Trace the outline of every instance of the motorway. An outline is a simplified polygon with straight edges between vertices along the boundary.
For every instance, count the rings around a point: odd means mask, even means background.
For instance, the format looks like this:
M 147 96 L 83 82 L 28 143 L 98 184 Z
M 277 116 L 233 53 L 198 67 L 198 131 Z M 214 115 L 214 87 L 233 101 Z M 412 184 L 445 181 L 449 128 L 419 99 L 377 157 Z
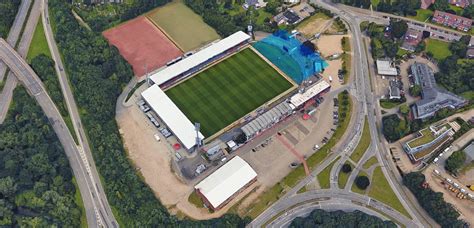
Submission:
M 4 81 L 4 77 L 7 71 L 7 67 L 4 63 L 0 61 L 0 82 L 4 82 L 4 88 L 0 93 L 0 124 L 3 122 L 7 114 L 13 93 L 13 91 L 17 84 L 17 79 L 13 74 L 9 73 L 5 81 Z M 7 39 L 8 44 L 14 47 L 18 42 L 19 37 L 27 16 L 32 0 L 25 0 L 21 2 L 18 11 L 12 26 L 10 29 Z M 31 38 L 26 37 L 22 39 L 20 46 L 30 46 Z M 29 26 L 24 29 L 23 36 L 31 36 L 32 33 Z M 31 16 L 29 20 L 33 20 L 34 16 Z M 26 53 L 19 52 L 22 56 Z M 33 32 L 36 26 L 34 23 Z M 33 22 L 30 22 L 26 24 L 33 24 Z M 34 8 L 31 14 L 34 14 Z
M 94 185 L 93 189 L 95 194 L 99 199 L 97 202 L 98 210 L 103 223 L 109 226 L 115 226 L 118 224 L 114 217 L 104 190 L 103 189 L 94 161 L 86 133 L 82 125 L 78 109 L 70 85 L 56 42 L 54 38 L 53 32 L 50 24 L 48 6 L 47 0 L 42 0 L 43 4 L 42 5 L 42 21 L 48 45 L 52 55 L 53 60 L 55 61 L 55 68 L 60 84 L 62 92 L 75 132 L 78 137 L 79 145 L 79 151 L 82 157 L 87 158 L 85 164 L 86 168 L 90 171 L 90 177 L 91 181 Z
M 387 146 L 380 131 L 377 126 L 381 126 L 380 108 L 372 90 L 368 71 L 369 67 L 367 55 L 359 25 L 361 21 L 366 20 L 367 16 L 344 10 L 345 6 L 338 5 L 320 0 L 313 0 L 310 2 L 329 10 L 342 18 L 349 26 L 352 33 L 353 59 L 353 68 L 354 80 L 350 85 L 350 92 L 356 99 L 360 109 L 355 111 L 358 115 L 350 122 L 354 121 L 355 131 L 347 131 L 348 136 L 339 147 L 332 150 L 339 153 L 332 153 L 328 158 L 312 171 L 312 173 L 300 182 L 249 224 L 250 227 L 260 227 L 272 221 L 289 220 L 301 215 L 281 213 L 298 205 L 298 199 L 303 195 L 309 199 L 314 199 L 318 193 L 329 191 L 327 197 L 333 200 L 343 200 L 345 194 L 359 195 L 351 192 L 347 186 L 344 190 L 338 190 L 337 182 L 338 168 L 352 151 L 359 141 L 361 128 L 365 117 L 367 115 L 371 137 L 371 144 L 366 154 L 375 154 L 377 159 L 381 165 L 381 168 L 391 187 L 402 204 L 414 220 L 410 220 L 402 214 L 388 215 L 393 219 L 400 224 L 404 224 L 408 227 L 415 227 L 436 226 L 436 224 L 417 203 L 413 197 L 405 192 L 402 185 L 401 178 L 394 165 L 390 160 L 392 156 L 386 151 Z M 331 186 L 330 190 L 315 190 L 297 195 L 297 191 L 315 179 L 318 173 L 331 163 L 339 154 L 343 158 L 334 165 L 330 178 Z M 383 204 L 383 213 L 394 210 Z M 345 209 L 351 210 L 355 207 L 348 202 Z M 381 18 L 374 18 L 379 22 L 387 19 Z

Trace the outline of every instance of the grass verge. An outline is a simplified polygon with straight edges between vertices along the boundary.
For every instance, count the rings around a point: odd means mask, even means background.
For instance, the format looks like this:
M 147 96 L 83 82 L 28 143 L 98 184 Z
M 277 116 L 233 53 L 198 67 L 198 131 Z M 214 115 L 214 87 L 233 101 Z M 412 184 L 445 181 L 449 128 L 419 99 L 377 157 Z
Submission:
M 371 157 L 371 158 L 366 161 L 363 165 L 363 169 L 368 169 L 374 165 L 374 164 L 378 163 L 377 158 L 374 156 Z
M 370 131 L 367 116 L 365 119 L 363 131 L 359 142 L 357 146 L 354 150 L 350 157 L 353 162 L 358 163 L 370 145 L 371 139 Z
M 409 214 L 405 209 L 398 198 L 395 194 L 385 177 L 382 171 L 381 167 L 377 167 L 374 171 L 372 177 L 372 181 L 368 196 L 386 204 L 404 215 L 409 218 L 412 218 Z
M 44 31 L 42 20 L 38 20 L 38 22 L 31 42 L 32 44 L 29 49 L 28 52 L 27 57 L 27 61 L 30 62 L 35 57 L 41 54 L 48 55 L 46 56 L 51 57 L 51 55 Z
M 347 37 L 343 37 L 341 41 L 343 52 L 342 59 L 343 63 L 342 64 L 342 68 L 345 73 L 344 78 L 344 84 L 346 84 L 348 82 L 351 71 L 352 61 L 351 50 L 350 39 Z
M 340 158 L 338 157 L 318 174 L 317 177 L 319 183 L 321 188 L 323 189 L 327 189 L 330 188 L 330 174 L 335 162 Z
M 204 206 L 202 199 L 200 198 L 198 194 L 194 191 L 189 195 L 188 200 L 188 201 L 194 205 L 198 208 L 203 208 Z
M 364 195 L 366 194 L 366 190 L 360 189 L 355 183 L 355 182 L 352 184 L 351 191 L 359 194 Z M 367 173 L 361 170 L 361 172 L 360 170 L 358 176 L 368 176 Z M 370 177 L 369 178 L 370 180 Z
M 403 102 L 402 103 L 394 101 L 393 101 L 386 99 L 380 99 L 379 102 L 381 107 L 385 109 L 391 109 L 396 107 L 402 104 Z
M 339 170 L 338 181 L 338 185 L 340 189 L 344 189 L 345 186 L 351 173 L 352 172 L 346 173 L 345 173 L 341 170 Z M 354 167 L 353 166 L 350 162 L 345 162 L 345 164 L 351 165 L 352 171 Z
M 142 81 L 137 83 L 129 92 L 125 100 L 125 102 L 127 102 L 138 88 L 146 82 L 146 80 L 144 80 Z

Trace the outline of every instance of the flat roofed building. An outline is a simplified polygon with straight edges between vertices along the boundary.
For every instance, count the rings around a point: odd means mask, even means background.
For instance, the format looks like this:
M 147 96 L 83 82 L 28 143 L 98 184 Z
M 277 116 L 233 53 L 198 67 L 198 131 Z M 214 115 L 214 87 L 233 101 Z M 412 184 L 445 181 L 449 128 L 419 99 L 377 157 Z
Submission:
M 382 60 L 378 59 L 377 61 L 376 59 L 377 72 L 379 75 L 390 76 L 397 76 L 398 74 L 398 70 L 394 67 L 392 65 L 391 61 L 387 60 Z
M 401 99 L 401 92 L 399 87 L 399 83 L 398 82 L 394 80 L 390 80 L 389 83 L 389 99 Z
M 446 122 L 442 122 L 430 126 L 417 132 L 414 138 L 403 144 L 404 149 L 412 160 L 416 161 L 427 156 L 440 147 L 455 133 L 456 129 L 452 127 L 452 123 Z
M 223 207 L 238 194 L 257 180 L 257 174 L 251 166 L 244 160 L 238 156 L 236 156 L 218 169 L 195 186 L 195 190 L 200 196 L 208 207 L 214 210 L 217 210 Z
M 294 95 L 290 98 L 290 103 L 295 107 L 297 108 L 304 104 L 312 98 L 320 94 L 321 93 L 325 92 L 330 88 L 330 84 L 324 80 L 320 80 L 320 81 L 314 84 L 307 88 L 306 89 L 303 93 L 298 93 Z
M 166 125 L 174 134 L 182 144 L 188 151 L 192 149 L 197 143 L 196 136 L 197 138 L 195 127 L 193 123 L 189 120 L 164 92 L 159 86 L 155 84 L 143 92 L 142 96 L 146 102 L 150 105 L 151 108 Z M 204 136 L 199 132 L 199 136 L 200 140 L 204 140 Z
M 176 77 L 187 73 L 190 74 L 194 73 L 202 68 L 202 65 L 214 60 L 219 56 L 231 49 L 237 46 L 250 40 L 251 37 L 247 34 L 241 31 L 235 33 L 201 50 L 190 56 L 151 75 L 150 78 L 152 82 L 158 85 L 161 85 L 175 78 Z
M 432 116 L 439 110 L 443 108 L 449 108 L 454 109 L 459 108 L 467 104 L 466 100 L 452 93 L 438 87 L 435 79 L 433 70 L 427 65 L 422 63 L 414 63 L 410 68 L 411 72 L 413 75 L 415 84 L 420 85 L 422 89 L 422 99 L 417 101 L 413 107 L 412 105 L 413 114 L 416 119 L 424 119 Z

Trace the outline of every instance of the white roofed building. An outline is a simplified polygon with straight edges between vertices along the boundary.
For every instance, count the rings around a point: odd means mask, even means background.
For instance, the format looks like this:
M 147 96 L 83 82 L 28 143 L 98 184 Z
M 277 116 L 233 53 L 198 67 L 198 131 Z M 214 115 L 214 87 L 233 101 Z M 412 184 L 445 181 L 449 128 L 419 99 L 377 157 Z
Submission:
M 378 59 L 377 61 L 376 59 L 377 72 L 379 75 L 388 76 L 397 76 L 398 74 L 398 69 L 392 66 L 392 62 L 388 60 L 382 60 Z
M 165 83 L 174 81 L 177 79 L 181 80 L 204 68 L 208 64 L 235 51 L 239 50 L 240 47 L 247 44 L 251 37 L 247 34 L 241 31 L 239 31 L 221 40 L 216 42 L 209 46 L 178 62 L 152 74 L 150 77 L 151 81 L 155 84 L 160 85 L 160 87 L 166 87 Z M 178 76 L 182 77 L 177 78 Z
M 320 81 L 310 86 L 302 93 L 298 93 L 294 95 L 290 98 L 290 103 L 295 107 L 297 108 L 304 104 L 312 98 L 318 95 L 323 92 L 327 91 L 330 87 L 329 83 L 323 80 Z
M 195 186 L 195 190 L 197 193 L 203 200 L 206 205 L 213 210 L 217 210 L 223 207 L 237 195 L 257 180 L 257 174 L 247 162 L 238 156 L 236 156 L 218 169 Z
M 197 142 L 196 138 L 197 138 L 195 127 L 194 125 L 176 105 L 172 101 L 164 92 L 159 86 L 155 84 L 143 92 L 142 96 L 151 108 L 166 125 L 169 129 L 177 138 L 185 148 L 189 151 L 195 146 Z M 200 140 L 204 140 L 204 136 L 199 132 L 199 136 Z

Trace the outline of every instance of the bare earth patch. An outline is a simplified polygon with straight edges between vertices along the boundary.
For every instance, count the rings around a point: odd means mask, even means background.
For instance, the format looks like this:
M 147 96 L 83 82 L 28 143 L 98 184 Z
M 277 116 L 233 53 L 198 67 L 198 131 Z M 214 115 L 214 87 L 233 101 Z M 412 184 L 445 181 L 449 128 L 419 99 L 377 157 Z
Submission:
M 341 42 L 342 37 L 347 37 L 347 35 L 323 35 L 318 39 L 313 41 L 317 46 L 322 56 L 326 58 L 334 54 L 339 54 L 343 53 Z M 331 85 L 332 89 L 336 89 L 340 88 L 341 84 L 338 78 L 338 70 L 342 69 L 342 59 L 340 58 L 335 60 L 327 61 L 329 65 L 321 74 L 325 80 L 329 82 L 329 76 L 333 78 Z

